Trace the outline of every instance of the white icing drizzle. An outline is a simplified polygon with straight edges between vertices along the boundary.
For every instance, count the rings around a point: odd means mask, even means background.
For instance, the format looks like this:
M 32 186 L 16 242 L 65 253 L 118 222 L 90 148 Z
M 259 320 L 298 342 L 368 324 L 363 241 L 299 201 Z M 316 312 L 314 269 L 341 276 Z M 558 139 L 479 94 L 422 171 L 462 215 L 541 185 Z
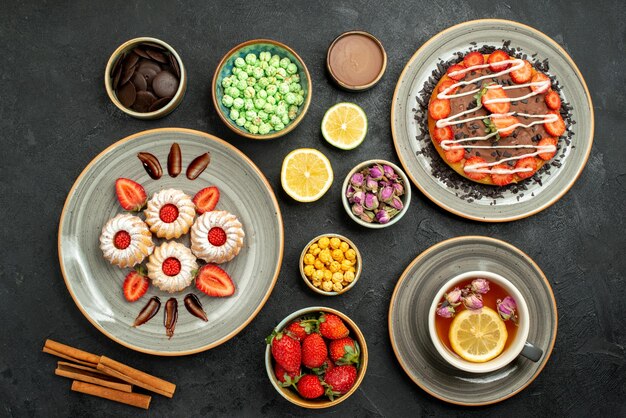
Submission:
M 461 143 L 471 141 L 485 141 L 502 131 L 510 131 L 519 127 L 526 128 L 539 124 L 556 122 L 559 117 L 555 114 L 530 114 L 515 112 L 500 114 L 494 113 L 488 116 L 480 116 L 458 119 L 476 111 L 482 107 L 482 102 L 475 107 L 443 119 L 437 120 L 436 127 L 441 128 L 452 125 L 463 124 L 487 118 L 494 119 L 512 116 L 521 116 L 527 118 L 541 118 L 528 124 L 519 122 L 483 136 L 479 136 L 454 140 L 443 140 L 440 144 L 444 150 L 459 149 L 466 148 Z M 472 145 L 472 148 L 483 149 L 534 149 L 534 152 L 506 158 L 490 163 L 485 162 L 476 164 L 466 165 L 463 170 L 468 173 L 479 173 L 509 174 L 533 171 L 532 168 L 492 169 L 491 167 L 508 162 L 528 157 L 533 157 L 543 153 L 556 151 L 556 145 L 519 145 Z M 524 60 L 518 59 L 510 59 L 497 62 L 501 65 L 512 64 L 509 68 L 499 72 L 482 76 L 468 81 L 458 81 L 437 94 L 437 99 L 452 99 L 478 93 L 482 88 L 474 89 L 463 93 L 447 94 L 460 87 L 476 83 L 482 80 L 495 78 L 512 72 L 525 66 Z M 540 88 L 523 96 L 513 98 L 509 97 L 484 100 L 484 104 L 511 102 L 525 100 L 546 91 L 551 83 L 549 79 L 547 80 L 507 86 L 496 84 L 486 86 L 487 89 L 501 88 L 506 90 L 539 86 Z M 472 66 L 454 71 L 447 75 L 452 77 L 476 70 L 490 67 L 489 63 Z

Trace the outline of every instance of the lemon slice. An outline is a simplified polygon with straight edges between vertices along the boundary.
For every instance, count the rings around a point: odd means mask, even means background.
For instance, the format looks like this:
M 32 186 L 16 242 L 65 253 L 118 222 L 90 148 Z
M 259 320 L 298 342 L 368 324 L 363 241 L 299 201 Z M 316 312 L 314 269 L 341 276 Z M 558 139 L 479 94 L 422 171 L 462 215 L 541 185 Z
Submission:
M 327 110 L 322 121 L 321 128 L 323 136 L 331 145 L 344 150 L 354 149 L 363 142 L 367 132 L 367 118 L 363 109 L 354 103 L 343 102 L 333 106 Z
M 330 161 L 319 151 L 315 149 L 305 148 L 301 148 L 291 152 L 284 158 L 281 171 L 281 184 L 286 193 L 294 199 L 301 202 L 312 202 L 318 200 L 330 187 L 333 181 L 333 172 Z
M 506 327 L 499 314 L 492 309 L 485 307 L 479 310 L 471 310 L 467 309 L 460 312 L 452 321 L 449 332 L 449 338 L 452 348 L 459 356 L 468 361 L 478 363 L 486 362 L 498 356 L 503 350 L 508 337 Z

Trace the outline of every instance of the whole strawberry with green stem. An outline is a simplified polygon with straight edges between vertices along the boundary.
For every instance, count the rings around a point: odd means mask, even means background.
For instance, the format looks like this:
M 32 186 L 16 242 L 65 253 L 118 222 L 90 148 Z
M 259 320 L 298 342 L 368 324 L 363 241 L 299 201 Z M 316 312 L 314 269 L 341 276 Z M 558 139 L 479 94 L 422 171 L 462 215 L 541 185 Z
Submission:
M 340 317 L 334 314 L 330 313 L 322 312 L 319 318 L 319 330 L 322 336 L 328 339 L 334 340 L 347 337 L 350 334 L 348 329 Z
M 355 384 L 357 377 L 357 368 L 351 365 L 344 365 L 342 366 L 336 366 L 325 374 L 324 379 L 326 387 L 326 394 L 332 401 L 334 397 L 347 393 Z
M 327 357 L 328 353 L 326 343 L 320 334 L 313 333 L 306 336 L 302 342 L 302 350 L 301 361 L 304 366 L 311 369 L 322 366 Z
M 266 338 L 266 342 L 271 345 L 271 352 L 274 360 L 288 372 L 291 373 L 295 373 L 300 370 L 301 362 L 301 349 L 300 342 L 292 337 L 281 332 L 274 332 Z
M 333 362 L 339 365 L 357 364 L 357 368 L 360 361 L 360 347 L 356 341 L 349 337 L 345 337 L 337 340 L 332 340 L 329 345 L 329 355 Z

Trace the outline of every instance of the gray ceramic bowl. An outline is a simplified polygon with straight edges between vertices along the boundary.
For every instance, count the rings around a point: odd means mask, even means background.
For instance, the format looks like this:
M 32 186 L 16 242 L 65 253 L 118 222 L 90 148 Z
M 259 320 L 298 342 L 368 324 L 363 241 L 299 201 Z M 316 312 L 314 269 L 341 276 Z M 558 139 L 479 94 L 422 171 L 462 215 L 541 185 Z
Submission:
M 382 229 L 393 225 L 399 221 L 404 216 L 411 201 L 411 189 L 409 179 L 402 169 L 393 163 L 380 159 L 371 159 L 363 162 L 354 167 L 347 175 L 344 180 L 341 191 L 341 198 L 345 210 L 352 220 L 365 227 L 373 229 Z M 386 224 L 382 224 L 374 222 L 370 223 L 363 221 L 353 213 L 349 202 L 345 192 L 347 189 L 353 174 L 373 164 L 390 165 L 402 180 L 404 185 L 405 192 L 401 199 L 403 203 L 403 209 Z
M 422 45 L 410 59 L 399 78 L 392 101 L 391 124 L 395 147 L 402 165 L 413 182 L 428 198 L 444 209 L 460 216 L 479 221 L 494 222 L 512 221 L 529 216 L 545 209 L 556 202 L 570 189 L 581 173 L 586 163 L 592 147 L 594 128 L 594 113 L 588 89 L 580 72 L 573 61 L 562 47 L 546 35 L 531 27 L 512 21 L 492 19 L 483 19 L 463 23 L 444 30 Z M 555 75 L 562 87 L 561 95 L 573 106 L 573 119 L 577 123 L 570 128 L 574 133 L 571 146 L 565 147 L 560 167 L 553 167 L 550 174 L 541 173 L 542 186 L 529 179 L 525 183 L 529 188 L 522 193 L 514 193 L 510 188 L 493 205 L 493 199 L 462 199 L 459 195 L 465 193 L 453 189 L 432 175 L 431 161 L 429 157 L 421 153 L 422 142 L 417 139 L 420 134 L 415 117 L 416 98 L 441 59 L 448 60 L 458 51 L 467 51 L 473 42 L 482 45 L 502 46 L 503 40 L 511 40 L 511 47 L 519 48 L 529 56 L 536 54 L 538 60 L 549 59 L 550 73 Z M 460 183 L 465 179 L 458 175 Z
M 283 252 L 283 230 L 281 213 L 271 187 L 262 173 L 247 157 L 231 145 L 209 134 L 181 128 L 164 128 L 137 133 L 115 143 L 98 155 L 82 172 L 69 192 L 60 220 L 58 238 L 59 261 L 66 285 L 78 308 L 96 328 L 115 341 L 129 348 L 151 354 L 174 356 L 190 354 L 209 349 L 223 343 L 236 335 L 256 316 L 271 293 L 279 274 Z M 216 208 L 236 214 L 245 231 L 244 245 L 236 258 L 220 266 L 231 276 L 236 287 L 235 295 L 225 298 L 211 298 L 198 291 L 193 284 L 181 292 L 169 294 L 152 286 L 138 302 L 130 303 L 123 298 L 122 284 L 129 269 L 120 269 L 105 260 L 99 246 L 99 237 L 103 226 L 109 219 L 123 211 L 116 199 L 114 185 L 117 177 L 126 177 L 141 183 L 150 197 L 159 190 L 175 187 L 192 196 L 203 188 L 211 185 L 220 188 L 220 199 Z M 167 338 L 163 324 L 163 306 L 157 316 L 142 326 L 133 329 L 134 319 L 151 296 L 158 296 L 163 304 L 171 296 L 178 298 L 179 312 L 175 335 L 171 339 Z M 137 157 L 137 152 L 146 151 L 152 153 L 164 164 L 173 141 L 181 147 L 183 173 L 174 179 L 165 172 L 159 180 L 151 180 Z M 207 151 L 211 153 L 211 164 L 196 180 L 189 180 L 183 172 L 195 157 Z M 183 306 L 183 297 L 189 292 L 196 293 L 203 305 L 210 321 L 204 322 L 190 315 Z M 188 237 L 184 236 L 175 241 L 187 243 Z
M 140 119 L 157 119 L 165 116 L 172 112 L 181 102 L 185 93 L 187 84 L 187 76 L 185 68 L 181 59 L 177 52 L 171 46 L 165 42 L 156 38 L 146 37 L 138 37 L 130 40 L 122 44 L 113 52 L 108 61 L 105 71 L 104 80 L 107 93 L 110 99 L 116 107 L 125 113 L 133 117 Z M 174 56 L 180 69 L 180 77 L 179 88 L 170 102 L 160 109 L 150 112 L 138 112 L 126 107 L 119 101 L 113 88 L 112 73 L 113 68 L 120 58 L 128 51 L 140 44 L 153 44 L 165 49 Z
M 555 343 L 557 331 L 557 307 L 550 284 L 541 270 L 528 255 L 508 243 L 491 238 L 478 236 L 465 236 L 447 240 L 430 247 L 413 260 L 400 277 L 391 298 L 388 321 L 390 338 L 394 352 L 402 368 L 415 383 L 428 393 L 444 401 L 465 406 L 475 406 L 495 403 L 511 397 L 531 384 L 541 372 L 547 363 Z M 528 307 L 529 317 L 529 327 L 528 340 L 544 352 L 538 362 L 533 362 L 520 356 L 504 367 L 493 372 L 477 374 L 459 370 L 443 359 L 434 346 L 429 331 L 429 311 L 434 298 L 447 281 L 463 272 L 480 270 L 491 272 L 507 278 L 522 295 Z

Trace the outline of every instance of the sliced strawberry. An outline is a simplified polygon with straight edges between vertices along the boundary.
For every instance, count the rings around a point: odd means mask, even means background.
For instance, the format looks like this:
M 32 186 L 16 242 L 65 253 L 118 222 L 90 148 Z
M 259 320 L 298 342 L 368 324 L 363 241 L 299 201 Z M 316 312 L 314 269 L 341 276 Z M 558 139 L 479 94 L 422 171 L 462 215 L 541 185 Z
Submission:
M 557 116 L 559 118 L 554 122 L 550 122 L 544 123 L 544 127 L 549 134 L 555 137 L 559 137 L 565 133 L 566 127 L 565 123 L 558 111 L 550 111 L 549 113 Z
M 206 264 L 197 272 L 196 279 L 196 287 L 201 291 L 209 296 L 216 297 L 224 297 L 231 296 L 235 291 L 235 286 L 228 274 L 215 264 Z
M 144 295 L 147 291 L 149 287 L 149 279 L 146 277 L 145 272 L 140 266 L 137 269 L 130 272 L 125 278 L 123 285 L 123 294 L 127 301 L 132 302 L 136 301 Z
M 220 192 L 218 188 L 214 186 L 210 186 L 205 188 L 201 190 L 194 196 L 192 200 L 196 207 L 196 211 L 198 214 L 202 214 L 206 212 L 211 211 L 215 208 L 219 200 L 220 196 Z
M 478 165 L 482 164 L 486 164 L 486 162 L 483 158 L 474 156 L 466 160 L 464 164 L 464 169 L 465 175 L 469 178 L 473 180 L 478 181 L 485 179 L 490 173 L 476 172 L 469 172 L 465 171 L 465 167 Z M 485 167 L 475 167 L 480 169 L 487 168 Z
M 549 108 L 553 110 L 558 110 L 561 106 L 561 100 L 559 95 L 556 91 L 552 90 L 546 94 L 546 95 L 544 99 L 548 108 Z
M 487 61 L 490 65 L 490 69 L 494 72 L 498 72 L 502 71 L 506 69 L 510 66 L 510 63 L 498 64 L 500 62 L 510 60 L 509 55 L 505 52 L 501 50 L 497 50 L 490 54 Z
M 544 137 L 539 141 L 538 146 L 547 146 L 551 145 L 555 147 L 554 151 L 548 151 L 538 154 L 538 157 L 542 159 L 543 160 L 547 161 L 553 158 L 556 153 L 556 147 L 558 142 L 557 138 L 551 137 Z
M 496 185 L 501 186 L 505 186 L 513 181 L 513 175 L 510 168 L 507 164 L 499 164 L 491 168 L 491 174 L 492 182 Z M 498 173 L 498 171 L 505 171 L 505 173 Z
M 516 127 L 511 127 L 516 124 L 519 123 L 519 119 L 513 116 L 507 116 L 503 117 L 496 117 L 490 118 L 496 127 L 501 138 L 504 138 L 509 136 L 515 131 Z
M 539 85 L 535 85 L 531 86 L 531 90 L 534 92 L 539 94 L 548 91 L 549 88 L 550 90 L 551 83 L 549 78 L 547 75 L 538 72 L 532 77 L 531 82 L 534 83 L 543 82 L 543 84 Z
M 482 103 L 490 112 L 495 113 L 501 114 L 509 112 L 510 108 L 510 102 L 500 102 L 490 103 L 489 101 L 496 99 L 504 99 L 508 98 L 504 89 L 500 86 L 492 88 L 488 88 L 486 92 L 481 99 Z
M 147 201 L 146 192 L 142 186 L 132 180 L 125 178 L 117 178 L 115 185 L 116 194 L 120 204 L 125 210 L 132 211 L 138 211 L 143 208 Z
M 441 93 L 448 88 L 457 83 L 455 81 L 451 79 L 446 79 L 440 83 L 438 88 L 438 92 Z M 458 87 L 456 87 L 446 93 L 450 95 L 455 93 L 457 91 Z
M 531 80 L 532 76 L 532 66 L 528 61 L 524 60 L 524 64 L 521 68 L 511 71 L 510 75 L 512 80 L 517 84 L 527 83 Z M 513 65 L 518 65 L 517 63 Z
M 469 53 L 463 58 L 463 62 L 466 68 L 468 68 L 484 64 L 484 57 L 481 53 L 477 51 L 474 51 Z
M 448 117 L 451 111 L 450 102 L 448 99 L 439 99 L 435 98 L 430 100 L 429 107 L 429 114 L 433 119 L 438 120 Z
M 455 76 L 449 75 L 453 72 L 460 71 L 462 71 L 466 68 L 461 64 L 454 64 L 448 68 L 446 74 L 452 79 L 457 81 L 461 80 L 465 77 L 466 73 L 462 72 L 454 75 Z
M 450 163 L 457 163 L 461 161 L 464 157 L 465 153 L 465 149 L 463 148 L 452 148 L 454 149 L 449 149 L 445 151 L 445 159 Z
M 518 177 L 521 179 L 525 179 L 533 176 L 537 169 L 537 162 L 535 157 L 526 157 L 517 161 L 515 168 L 518 169 L 531 169 L 528 171 L 517 172 Z
M 443 141 L 444 140 L 451 140 L 454 138 L 454 134 L 450 126 L 446 126 L 442 128 L 439 128 L 435 127 L 433 131 L 433 139 L 439 143 Z

